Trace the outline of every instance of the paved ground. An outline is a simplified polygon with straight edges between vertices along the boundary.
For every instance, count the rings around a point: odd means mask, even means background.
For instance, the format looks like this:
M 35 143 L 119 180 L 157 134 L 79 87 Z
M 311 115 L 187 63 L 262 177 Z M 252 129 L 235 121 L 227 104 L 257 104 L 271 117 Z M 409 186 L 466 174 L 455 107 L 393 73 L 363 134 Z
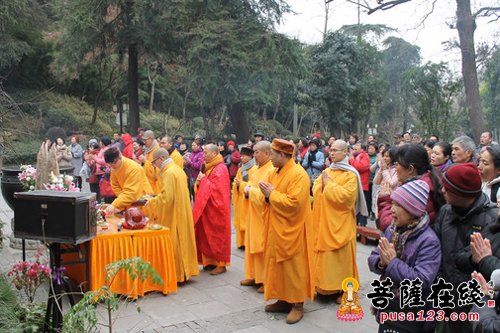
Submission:
M 305 304 L 305 316 L 299 323 L 292 325 L 285 324 L 285 315 L 265 314 L 263 296 L 252 287 L 241 287 L 238 282 L 244 278 L 244 252 L 235 248 L 233 238 L 232 261 L 227 273 L 217 276 L 212 276 L 203 271 L 189 282 L 179 287 L 177 292 L 165 296 L 159 293 L 151 293 L 135 302 L 131 302 L 120 308 L 114 315 L 114 332 L 176 332 L 180 333 L 195 332 L 228 332 L 251 333 L 286 332 L 305 332 L 309 333 L 330 332 L 374 332 L 378 329 L 374 318 L 370 313 L 370 302 L 365 296 L 370 287 L 369 283 L 378 276 L 369 272 L 366 262 L 373 245 L 367 246 L 358 243 L 358 261 L 361 289 L 359 293 L 361 304 L 365 313 L 363 320 L 355 323 L 340 322 L 336 317 L 337 305 L 331 301 L 326 303 L 317 301 Z M 21 252 L 10 248 L 6 239 L 0 255 L 0 268 L 3 273 L 15 262 L 21 259 Z M 0 220 L 7 222 L 14 215 L 0 195 Z M 11 233 L 9 222 L 3 228 L 5 234 Z M 46 295 L 42 289 L 39 296 L 43 299 Z M 102 332 L 109 331 L 103 328 Z

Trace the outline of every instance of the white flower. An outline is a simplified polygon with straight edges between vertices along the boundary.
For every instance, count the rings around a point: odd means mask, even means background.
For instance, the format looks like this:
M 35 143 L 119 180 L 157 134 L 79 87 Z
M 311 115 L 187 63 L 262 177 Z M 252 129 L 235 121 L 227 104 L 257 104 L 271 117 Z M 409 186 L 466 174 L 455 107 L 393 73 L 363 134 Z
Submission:
M 35 188 L 32 184 L 29 188 L 30 191 L 33 191 Z
M 31 177 L 29 175 L 26 179 L 27 181 L 31 181 Z

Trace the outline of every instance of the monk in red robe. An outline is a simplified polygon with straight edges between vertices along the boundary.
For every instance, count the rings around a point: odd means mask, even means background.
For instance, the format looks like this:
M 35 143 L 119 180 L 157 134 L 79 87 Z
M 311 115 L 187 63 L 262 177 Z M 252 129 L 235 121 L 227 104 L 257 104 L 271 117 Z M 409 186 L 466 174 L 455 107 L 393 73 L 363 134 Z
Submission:
M 195 233 L 197 249 L 198 262 L 203 265 L 204 269 L 208 269 L 214 267 L 210 274 L 217 275 L 226 272 L 226 267 L 230 265 L 231 247 L 230 197 L 230 180 L 228 170 L 219 151 L 217 146 L 213 144 L 206 144 L 203 150 L 204 163 L 195 183 L 195 200 L 193 210 L 193 217 L 195 225 Z

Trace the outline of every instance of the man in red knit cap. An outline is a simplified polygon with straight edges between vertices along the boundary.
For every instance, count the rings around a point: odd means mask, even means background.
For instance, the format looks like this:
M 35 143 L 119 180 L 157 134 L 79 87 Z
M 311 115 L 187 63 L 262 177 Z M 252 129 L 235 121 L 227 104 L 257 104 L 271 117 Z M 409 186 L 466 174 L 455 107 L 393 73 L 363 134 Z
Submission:
M 443 183 L 442 190 L 447 203 L 439 210 L 439 215 L 434 224 L 434 228 L 441 242 L 442 256 L 441 275 L 445 281 L 454 285 L 451 293 L 454 297 L 455 307 L 445 309 L 447 317 L 450 311 L 469 312 L 471 305 L 459 307 L 457 289 L 460 284 L 470 280 L 470 274 L 460 271 L 457 266 L 457 254 L 461 252 L 470 244 L 471 236 L 474 232 L 480 233 L 496 221 L 498 209 L 481 190 L 481 179 L 475 163 L 468 163 L 456 164 L 449 168 L 443 175 Z M 468 322 L 440 321 L 438 325 L 436 332 L 451 332 L 455 333 L 468 332 Z

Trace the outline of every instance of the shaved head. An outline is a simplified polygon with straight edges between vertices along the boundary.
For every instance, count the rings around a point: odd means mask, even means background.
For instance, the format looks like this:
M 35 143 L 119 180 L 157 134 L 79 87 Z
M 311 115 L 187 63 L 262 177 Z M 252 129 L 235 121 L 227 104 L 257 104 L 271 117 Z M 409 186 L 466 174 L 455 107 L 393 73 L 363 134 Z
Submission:
M 209 143 L 205 145 L 204 148 L 205 149 L 211 152 L 215 153 L 219 153 L 219 149 L 218 149 L 217 145 L 216 145 L 212 143 Z
M 268 141 L 263 140 L 258 142 L 254 145 L 254 157 L 257 164 L 257 165 L 261 166 L 265 164 L 270 160 L 271 150 L 271 143 Z
M 271 144 L 269 141 L 263 140 L 258 142 L 254 145 L 254 150 L 259 150 L 263 152 L 270 152 L 271 150 Z
M 345 140 L 337 139 L 339 140 L 334 141 L 333 146 L 335 146 L 335 148 L 343 150 L 347 148 L 348 146 L 347 142 L 343 141 Z
M 153 154 L 153 159 L 157 159 L 161 157 L 165 159 L 167 159 L 169 158 L 169 154 L 167 150 L 163 148 L 158 148 Z
M 160 141 L 159 144 L 161 147 L 166 149 L 167 150 L 171 149 L 171 148 L 173 145 L 173 141 L 172 137 L 168 136 L 163 136 Z

